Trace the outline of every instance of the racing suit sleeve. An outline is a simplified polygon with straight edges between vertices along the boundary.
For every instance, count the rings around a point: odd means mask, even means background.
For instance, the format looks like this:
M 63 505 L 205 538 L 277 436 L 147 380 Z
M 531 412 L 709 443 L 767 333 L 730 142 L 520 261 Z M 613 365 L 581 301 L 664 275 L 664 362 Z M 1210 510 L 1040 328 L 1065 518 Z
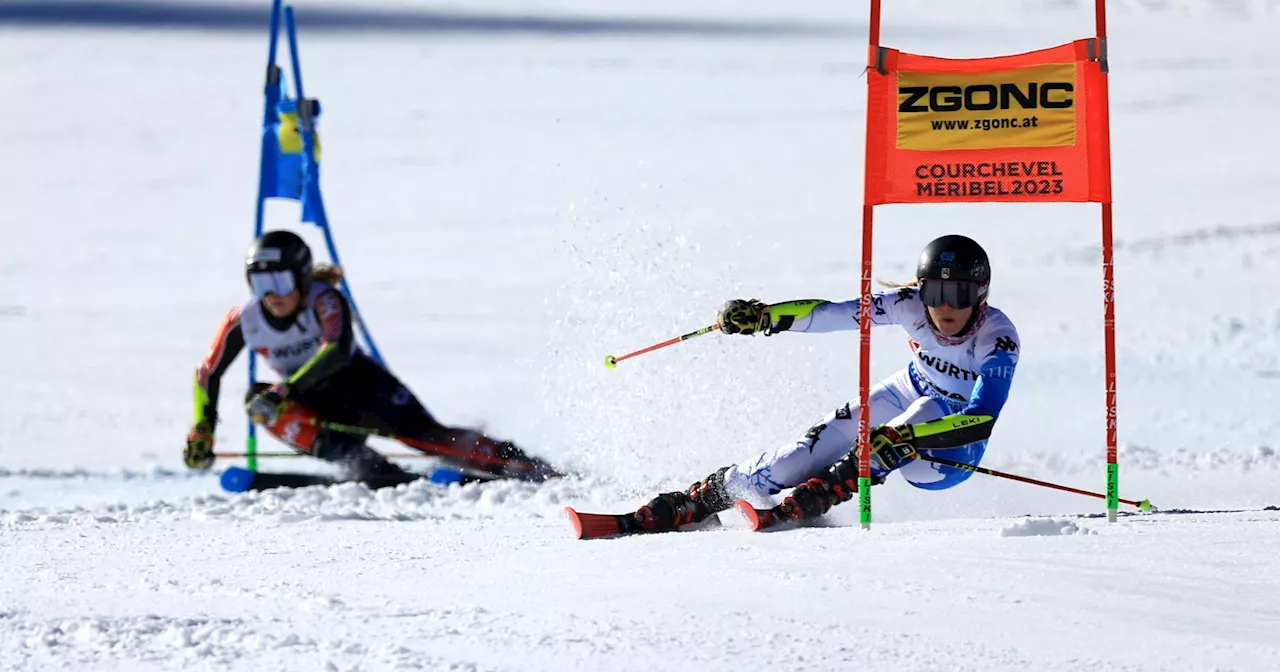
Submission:
M 839 302 L 816 299 L 790 301 L 767 306 L 770 325 L 769 334 L 787 331 L 810 333 L 826 333 L 838 331 L 859 330 L 860 324 L 861 298 Z M 914 300 L 916 290 L 908 286 L 894 291 L 872 294 L 871 322 L 874 327 L 901 324 L 905 312 L 895 307 L 907 300 Z
M 222 376 L 244 347 L 245 343 L 241 326 L 241 307 L 235 307 L 226 314 L 202 362 L 196 370 L 194 390 L 194 425 L 205 423 L 211 428 L 217 423 L 217 404 Z

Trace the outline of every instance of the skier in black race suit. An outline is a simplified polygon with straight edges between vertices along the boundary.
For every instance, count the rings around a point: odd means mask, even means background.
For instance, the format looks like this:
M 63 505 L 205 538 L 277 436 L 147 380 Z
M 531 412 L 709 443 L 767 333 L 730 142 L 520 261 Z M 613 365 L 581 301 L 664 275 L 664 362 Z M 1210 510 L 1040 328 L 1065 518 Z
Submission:
M 451 465 L 500 477 L 539 481 L 558 475 L 545 460 L 529 456 L 509 441 L 497 441 L 475 430 L 445 426 L 436 420 L 401 381 L 356 347 L 349 302 L 334 285 L 342 277 L 340 268 L 329 265 L 313 266 L 311 251 L 301 238 L 287 230 L 264 233 L 249 250 L 245 271 L 253 295 L 245 304 L 229 310 L 195 375 L 195 423 L 187 438 L 183 461 L 190 469 L 207 470 L 214 464 L 214 433 L 221 376 L 245 346 L 253 349 L 285 380 L 276 384 L 258 383 L 249 391 L 246 408 L 252 420 L 299 452 L 344 467 L 347 477 L 378 488 L 415 480 L 419 475 L 406 472 L 366 445 L 365 435 L 322 428 L 321 421 L 353 426 L 431 444 L 430 450 L 422 444 L 411 446 L 444 459 Z

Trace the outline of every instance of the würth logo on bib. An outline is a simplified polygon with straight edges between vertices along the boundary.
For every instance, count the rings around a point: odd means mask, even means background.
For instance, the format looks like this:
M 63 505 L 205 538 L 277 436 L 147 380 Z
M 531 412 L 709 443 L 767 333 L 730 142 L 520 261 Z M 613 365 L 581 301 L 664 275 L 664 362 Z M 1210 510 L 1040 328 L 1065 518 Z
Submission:
M 934 150 L 1069 146 L 1075 144 L 1077 91 L 1075 65 L 1070 63 L 1042 65 L 1005 71 L 972 74 L 904 71 L 898 73 L 897 144 L 898 149 Z

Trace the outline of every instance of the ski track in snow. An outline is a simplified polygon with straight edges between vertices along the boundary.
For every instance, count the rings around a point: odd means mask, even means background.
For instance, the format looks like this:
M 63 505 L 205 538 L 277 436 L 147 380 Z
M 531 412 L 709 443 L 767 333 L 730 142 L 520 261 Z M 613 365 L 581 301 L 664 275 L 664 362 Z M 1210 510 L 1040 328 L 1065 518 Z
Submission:
M 422 481 L 380 490 L 371 490 L 357 483 L 233 494 L 210 495 L 128 504 L 108 504 L 62 508 L 34 507 L 0 513 L 0 525 L 90 525 L 185 521 L 275 523 L 279 524 L 336 521 L 461 521 L 477 518 L 541 516 L 559 512 L 567 501 L 585 501 L 600 485 L 592 481 L 567 480 L 546 484 L 511 482 L 445 487 Z
M 0 472 L 0 492 L 10 490 L 9 500 L 19 505 L 0 506 L 0 529 L 9 526 L 143 524 L 153 521 L 249 522 L 279 524 L 354 520 L 377 521 L 463 521 L 476 518 L 525 517 L 541 518 L 558 516 L 564 505 L 585 509 L 634 509 L 654 491 L 681 485 L 656 482 L 649 488 L 620 488 L 616 483 L 596 478 L 571 478 L 540 484 L 505 482 L 445 487 L 423 481 L 375 491 L 355 483 L 237 494 L 221 493 L 127 502 L 112 500 L 110 491 L 99 491 L 96 502 L 71 506 L 23 506 L 22 489 L 40 481 L 68 481 L 71 487 L 85 488 L 96 481 L 155 482 L 177 486 L 165 492 L 176 495 L 210 487 L 211 476 L 157 469 L 146 471 L 99 471 L 73 470 L 20 470 Z M 1127 445 L 1118 452 L 1128 478 L 1179 482 L 1195 473 L 1229 478 L 1253 474 L 1265 491 L 1280 473 L 1280 455 L 1265 446 L 1248 452 L 1226 449 L 1197 453 L 1183 449 L 1163 452 L 1148 447 Z M 1032 453 L 1021 459 L 995 459 L 985 462 L 991 468 L 1075 485 L 1098 472 L 1097 461 L 1080 455 L 1071 460 L 1054 453 Z M 1195 505 L 1175 501 L 1162 504 L 1184 508 Z M 1239 505 L 1239 502 L 1213 502 L 1213 506 Z M 81 498 L 94 498 L 92 487 Z M 1280 503 L 1280 497 L 1263 503 Z

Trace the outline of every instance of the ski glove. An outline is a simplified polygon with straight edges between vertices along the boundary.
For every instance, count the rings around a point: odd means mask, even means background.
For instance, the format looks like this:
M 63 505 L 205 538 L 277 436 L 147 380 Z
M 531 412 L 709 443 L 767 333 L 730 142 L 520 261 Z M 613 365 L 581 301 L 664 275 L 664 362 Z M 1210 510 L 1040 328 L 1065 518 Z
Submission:
M 719 310 L 717 320 L 721 331 L 726 334 L 752 335 L 763 330 L 767 333 L 767 329 L 770 324 L 766 305 L 757 299 L 747 300 L 735 299 L 726 302 Z
M 871 458 L 873 465 L 873 470 L 880 470 L 886 472 L 894 470 L 904 462 L 915 458 L 917 454 L 914 445 L 914 433 L 910 425 L 905 424 L 896 427 L 880 426 L 873 429 L 870 434 Z
M 269 426 L 273 425 L 284 409 L 285 404 L 284 399 L 288 390 L 284 384 L 276 384 L 251 399 L 246 406 L 246 410 L 253 422 L 260 425 Z
M 214 465 L 215 457 L 213 451 L 214 441 L 213 428 L 206 422 L 199 422 L 190 432 L 187 437 L 186 447 L 183 453 L 184 463 L 188 468 L 203 471 L 210 469 Z

